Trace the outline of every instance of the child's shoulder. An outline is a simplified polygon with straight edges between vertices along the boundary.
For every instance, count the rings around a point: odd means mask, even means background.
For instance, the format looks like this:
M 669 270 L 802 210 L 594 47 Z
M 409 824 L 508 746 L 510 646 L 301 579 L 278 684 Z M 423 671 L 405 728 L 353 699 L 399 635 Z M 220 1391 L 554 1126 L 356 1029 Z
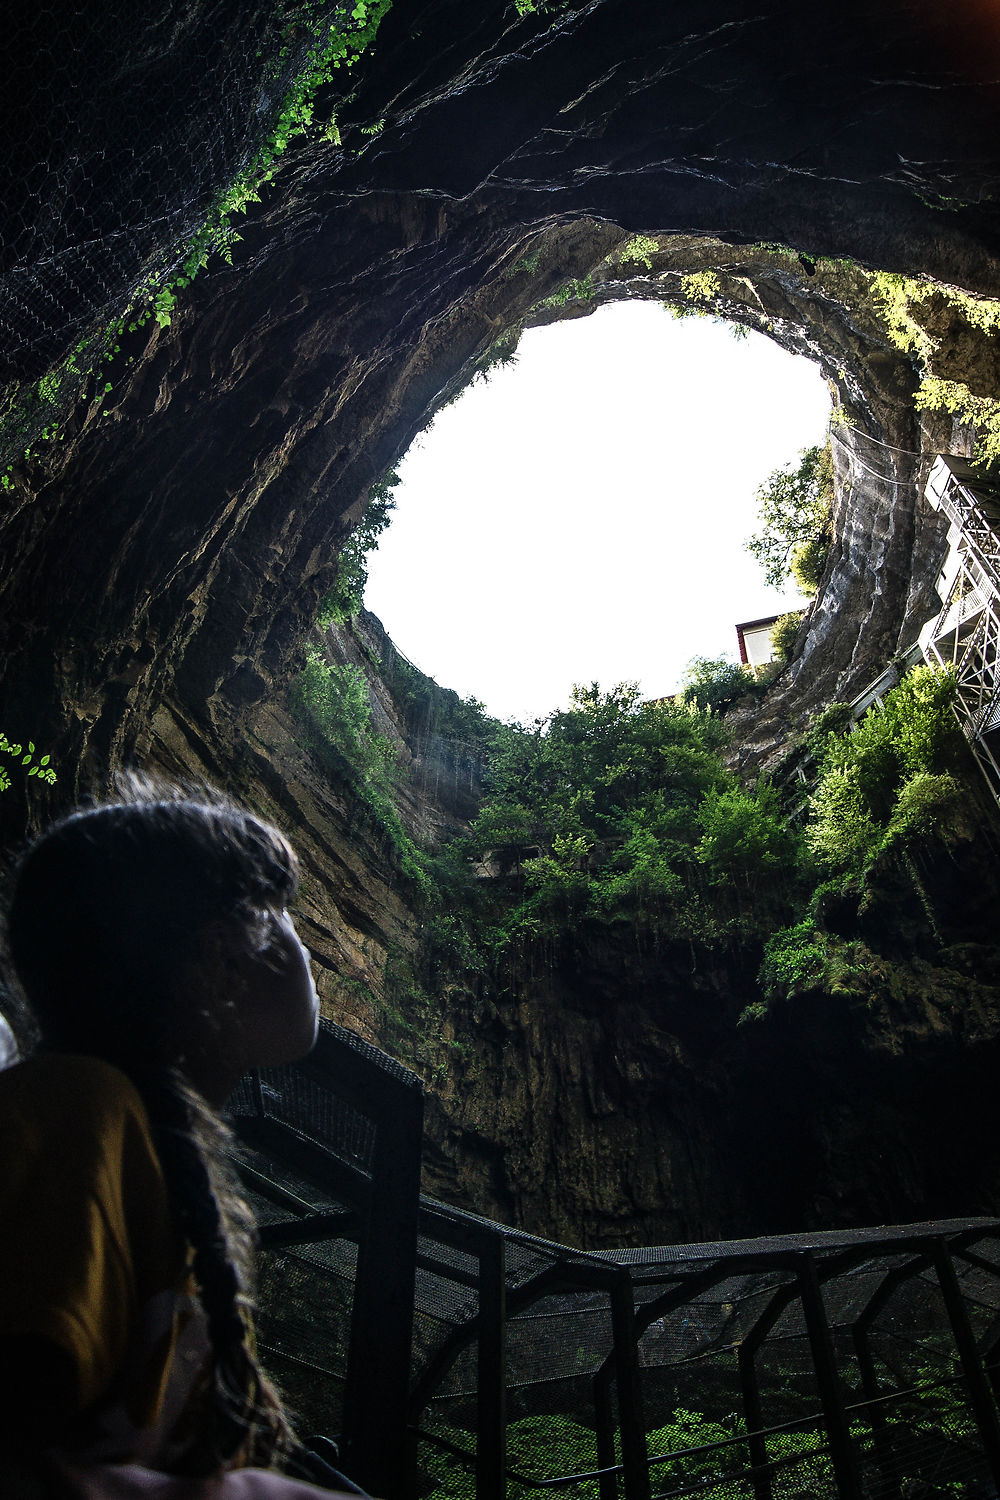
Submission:
M 145 1109 L 136 1087 L 124 1073 L 112 1064 L 97 1057 L 52 1052 L 38 1054 L 0 1071 L 0 1115 L 27 1115 L 46 1120 L 50 1125 L 134 1116 L 145 1119 Z

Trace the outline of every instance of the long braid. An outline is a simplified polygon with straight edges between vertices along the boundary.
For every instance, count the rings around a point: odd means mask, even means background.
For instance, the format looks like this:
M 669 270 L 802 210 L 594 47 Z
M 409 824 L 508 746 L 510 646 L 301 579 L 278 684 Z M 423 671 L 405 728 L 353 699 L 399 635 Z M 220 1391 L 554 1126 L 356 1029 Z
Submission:
M 236 1456 L 264 1464 L 295 1446 L 296 1440 L 276 1391 L 259 1366 L 253 1343 L 253 1220 L 226 1159 L 231 1138 L 223 1122 L 175 1070 L 133 1070 L 133 1078 L 145 1101 L 169 1195 L 178 1213 L 180 1229 L 193 1251 L 193 1272 L 207 1321 L 211 1350 L 211 1380 L 206 1396 L 205 1423 L 197 1441 L 184 1458 L 184 1468 L 192 1473 L 210 1474 Z

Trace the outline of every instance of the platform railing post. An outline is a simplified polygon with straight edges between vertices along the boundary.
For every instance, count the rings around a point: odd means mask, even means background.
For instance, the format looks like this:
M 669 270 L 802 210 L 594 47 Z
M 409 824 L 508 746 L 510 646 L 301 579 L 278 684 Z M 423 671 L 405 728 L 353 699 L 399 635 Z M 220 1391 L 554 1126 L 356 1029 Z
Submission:
M 412 1333 L 413 1329 L 423 1109 L 422 1092 L 417 1088 L 396 1090 L 390 1111 L 378 1122 L 371 1179 L 372 1188 L 359 1244 L 344 1399 L 345 1468 L 371 1493 L 396 1499 L 412 1490 L 407 1429 Z
M 772 1500 L 773 1495 L 766 1442 L 759 1432 L 763 1425 L 762 1411 L 755 1364 L 756 1346 L 744 1342 L 739 1348 L 738 1363 L 744 1412 L 748 1433 L 748 1448 L 752 1469 L 752 1481 L 755 1500 Z
M 841 1395 L 832 1338 L 828 1324 L 820 1285 L 813 1256 L 808 1252 L 796 1258 L 796 1273 L 826 1427 L 831 1457 L 840 1500 L 861 1500 L 861 1486 L 847 1418 Z
M 987 1376 L 976 1346 L 976 1342 L 951 1256 L 944 1241 L 939 1239 L 934 1246 L 934 1263 L 964 1376 L 968 1387 L 970 1402 L 994 1483 L 1000 1491 L 1000 1419 Z
M 477 1378 L 476 1500 L 503 1500 L 506 1492 L 506 1400 L 505 1333 L 506 1311 L 505 1242 L 500 1231 L 483 1236 L 478 1248 L 479 1268 L 479 1292 Z
M 607 1368 L 601 1367 L 594 1378 L 594 1401 L 598 1468 L 604 1471 L 613 1471 L 617 1461 L 615 1448 L 614 1419 Z M 618 1476 L 616 1472 L 602 1472 L 599 1479 L 599 1500 L 618 1500 L 619 1492 Z
M 619 1425 L 621 1437 L 623 1476 L 626 1500 L 651 1500 L 648 1457 L 642 1400 L 631 1276 L 626 1272 L 615 1276 L 610 1289 Z
M 873 1444 L 878 1465 L 884 1500 L 897 1500 L 901 1493 L 900 1480 L 892 1445 L 890 1430 L 881 1404 L 873 1404 L 868 1408 L 867 1415 L 872 1431 Z M 862 1393 L 868 1402 L 877 1403 L 880 1391 L 866 1328 L 856 1324 L 853 1331 L 853 1339 L 860 1376 Z

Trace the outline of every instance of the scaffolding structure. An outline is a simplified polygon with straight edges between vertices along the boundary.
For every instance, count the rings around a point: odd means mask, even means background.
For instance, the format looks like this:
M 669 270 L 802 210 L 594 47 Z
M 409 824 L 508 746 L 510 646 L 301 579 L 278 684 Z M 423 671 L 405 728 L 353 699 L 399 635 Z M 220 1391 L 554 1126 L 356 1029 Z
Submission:
M 1000 1220 L 976 1219 L 708 1244 L 587 1252 L 555 1244 L 419 1196 L 422 1089 L 412 1072 L 326 1022 L 319 1050 L 306 1064 L 272 1071 L 244 1085 L 234 1107 L 247 1180 L 262 1226 L 261 1344 L 305 1429 L 341 1437 L 345 1471 L 388 1500 L 527 1500 L 548 1490 L 583 1500 L 661 1500 L 695 1494 L 714 1500 L 911 1500 L 997 1496 L 1000 1488 Z
M 918 644 L 927 663 L 950 670 L 956 678 L 955 714 L 994 798 L 1000 803 L 1000 643 L 1000 491 L 974 472 L 966 461 L 951 455 L 937 456 L 924 490 L 929 503 L 948 518 L 948 551 L 937 585 L 943 607 L 921 630 Z

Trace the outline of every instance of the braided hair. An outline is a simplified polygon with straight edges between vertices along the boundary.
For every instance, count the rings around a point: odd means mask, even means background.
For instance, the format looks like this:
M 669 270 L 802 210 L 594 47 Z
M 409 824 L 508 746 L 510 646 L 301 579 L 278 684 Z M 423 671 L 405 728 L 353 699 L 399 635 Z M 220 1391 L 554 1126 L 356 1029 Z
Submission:
M 255 950 L 266 946 L 269 917 L 292 900 L 298 880 L 295 853 L 277 830 L 212 791 L 192 793 L 133 777 L 122 800 L 75 811 L 45 832 L 29 849 L 17 873 L 8 919 L 10 955 L 45 1048 L 102 1057 L 129 1075 L 145 1102 L 172 1209 L 193 1252 L 193 1272 L 208 1324 L 212 1365 L 202 1431 L 182 1463 L 191 1474 L 210 1474 L 235 1456 L 264 1464 L 295 1443 L 279 1398 L 256 1361 L 252 1327 L 252 1216 L 237 1189 L 228 1156 L 227 1127 L 186 1078 L 183 1038 L 211 1025 L 221 1002 L 199 983 L 198 962 L 211 924 L 238 922 Z

